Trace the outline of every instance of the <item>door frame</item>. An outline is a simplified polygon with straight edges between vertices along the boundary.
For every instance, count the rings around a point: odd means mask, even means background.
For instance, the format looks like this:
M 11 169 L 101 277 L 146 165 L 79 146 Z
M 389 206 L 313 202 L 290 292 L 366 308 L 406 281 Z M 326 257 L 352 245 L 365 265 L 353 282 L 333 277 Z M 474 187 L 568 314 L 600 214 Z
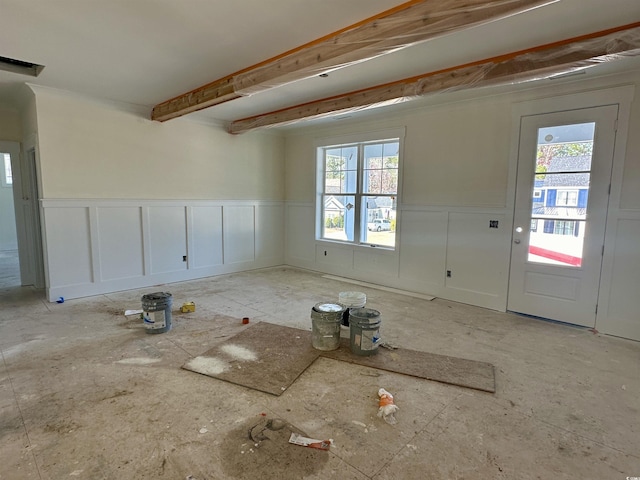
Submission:
M 600 276 L 600 284 L 596 317 L 596 329 L 602 321 L 606 321 L 607 309 L 606 301 L 612 277 L 613 254 L 611 246 L 615 237 L 615 229 L 612 224 L 618 216 L 621 195 L 623 172 L 631 106 L 635 90 L 635 84 L 616 87 L 597 89 L 574 94 L 569 94 L 532 100 L 514 104 L 512 108 L 512 119 L 509 169 L 507 184 L 507 210 L 510 214 L 510 227 L 509 271 L 511 262 L 514 234 L 513 228 L 515 215 L 516 186 L 520 143 L 521 118 L 525 116 L 536 115 L 608 105 L 618 105 L 618 120 L 615 139 L 611 177 L 611 184 L 604 239 L 605 247 Z M 507 294 L 505 298 L 505 309 L 508 302 L 510 278 L 507 278 Z
M 602 261 L 602 249 L 606 227 L 612 164 L 615 145 L 615 126 L 617 121 L 619 106 L 615 104 L 522 117 L 517 179 L 514 240 L 511 262 L 507 308 L 512 311 L 593 328 L 595 326 L 597 297 L 599 292 Z M 573 126 L 593 124 L 592 151 L 590 165 L 582 168 L 589 171 L 588 201 L 587 212 L 582 221 L 578 220 L 582 233 L 581 240 L 574 239 L 582 245 L 579 265 L 572 266 L 547 263 L 530 259 L 529 246 L 553 238 L 553 242 L 561 243 L 573 238 L 530 234 L 532 210 L 532 194 L 537 163 L 536 152 L 544 142 L 540 137 L 540 128 L 556 128 L 569 125 Z M 525 230 L 517 233 L 517 227 Z M 559 191 L 563 187 L 555 186 Z
M 32 285 L 36 288 L 41 289 L 46 288 L 47 284 L 43 229 L 42 224 L 42 207 L 40 199 L 42 198 L 40 167 L 37 136 L 34 134 L 29 136 L 19 148 L 19 152 L 14 160 L 12 156 L 12 166 L 14 177 L 14 202 L 21 280 L 22 285 Z M 28 164 L 29 160 L 27 154 L 33 150 L 34 157 L 32 168 Z M 30 210 L 29 222 L 23 211 L 26 207 Z M 36 193 L 36 198 L 32 198 L 31 191 Z M 25 188 L 31 192 L 25 192 Z

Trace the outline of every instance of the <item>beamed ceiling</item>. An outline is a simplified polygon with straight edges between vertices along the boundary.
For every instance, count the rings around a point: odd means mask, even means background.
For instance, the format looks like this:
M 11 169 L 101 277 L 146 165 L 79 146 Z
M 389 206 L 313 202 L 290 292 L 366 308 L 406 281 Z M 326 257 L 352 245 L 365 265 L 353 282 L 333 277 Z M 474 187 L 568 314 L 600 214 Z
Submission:
M 231 133 L 242 133 L 259 128 L 304 125 L 338 116 L 357 115 L 379 105 L 393 108 L 438 94 L 441 102 L 456 91 L 478 95 L 477 89 L 514 89 L 555 78 L 557 82 L 572 81 L 566 74 L 584 70 L 582 78 L 640 69 L 640 2 L 634 0 L 425 0 L 402 3 L 386 0 L 271 0 L 267 2 L 259 0 L 95 0 L 0 0 L 0 56 L 45 65 L 37 78 L 0 70 L 0 105 L 14 106 L 20 86 L 26 82 L 104 100 L 136 105 L 152 119 L 165 122 L 181 117 L 221 124 Z

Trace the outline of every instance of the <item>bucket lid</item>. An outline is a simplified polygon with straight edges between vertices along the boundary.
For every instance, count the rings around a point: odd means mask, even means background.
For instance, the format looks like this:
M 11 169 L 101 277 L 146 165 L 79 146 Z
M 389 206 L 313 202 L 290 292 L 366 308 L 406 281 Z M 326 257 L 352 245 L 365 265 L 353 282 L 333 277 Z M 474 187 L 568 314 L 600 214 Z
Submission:
M 318 312 L 329 313 L 342 312 L 347 309 L 345 306 L 339 303 L 324 302 L 320 302 L 315 305 L 313 309 Z

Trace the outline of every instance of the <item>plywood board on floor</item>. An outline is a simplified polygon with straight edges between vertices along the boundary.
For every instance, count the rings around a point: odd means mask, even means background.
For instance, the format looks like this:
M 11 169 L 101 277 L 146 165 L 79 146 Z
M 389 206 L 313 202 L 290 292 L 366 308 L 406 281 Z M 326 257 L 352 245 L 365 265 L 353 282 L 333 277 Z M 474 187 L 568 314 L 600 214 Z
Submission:
M 259 322 L 188 362 L 182 367 L 188 370 L 275 395 L 280 395 L 320 356 L 332 359 L 429 380 L 489 392 L 495 392 L 495 370 L 493 364 L 449 356 L 399 348 L 395 350 L 379 349 L 375 355 L 361 356 L 351 353 L 349 339 L 343 338 L 337 351 L 318 351 L 311 346 L 311 332 L 264 322 Z
M 232 383 L 275 395 L 281 395 L 318 357 L 320 352 L 312 347 L 310 332 L 263 322 L 252 325 L 240 333 L 187 362 L 182 368 Z
M 321 356 L 351 363 L 439 382 L 493 393 L 495 392 L 495 369 L 493 364 L 455 357 L 399 348 L 394 350 L 379 348 L 376 354 L 369 356 L 356 355 L 351 352 L 348 339 L 342 339 L 339 349 L 327 352 L 321 352 Z

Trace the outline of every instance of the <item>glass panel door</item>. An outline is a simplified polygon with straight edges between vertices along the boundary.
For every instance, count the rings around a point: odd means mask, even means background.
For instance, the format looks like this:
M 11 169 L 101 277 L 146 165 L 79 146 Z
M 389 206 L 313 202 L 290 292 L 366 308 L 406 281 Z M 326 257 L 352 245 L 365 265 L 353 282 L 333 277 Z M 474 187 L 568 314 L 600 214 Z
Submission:
M 596 306 L 599 289 L 601 264 L 608 205 L 608 195 L 615 138 L 615 121 L 617 117 L 617 105 L 597 107 L 521 117 L 521 123 L 514 219 L 513 244 L 509 279 L 508 310 L 590 327 L 595 326 Z
M 587 226 L 587 210 L 591 177 L 591 170 L 595 122 L 539 128 L 537 132 L 537 148 L 535 162 L 535 175 L 531 193 L 532 202 L 528 254 L 528 262 L 562 265 L 570 267 L 580 267 L 582 263 L 584 237 Z

